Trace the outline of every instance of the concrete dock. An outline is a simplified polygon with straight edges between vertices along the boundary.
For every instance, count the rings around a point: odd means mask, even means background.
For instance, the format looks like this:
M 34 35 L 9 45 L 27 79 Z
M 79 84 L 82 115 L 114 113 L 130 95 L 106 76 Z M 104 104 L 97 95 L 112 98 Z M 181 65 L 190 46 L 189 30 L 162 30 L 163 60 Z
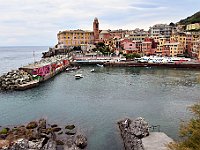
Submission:
M 145 150 L 168 150 L 167 146 L 165 146 L 171 142 L 173 142 L 173 139 L 172 139 L 165 134 L 166 133 L 160 132 L 150 132 L 149 136 L 143 138 L 142 141 L 143 145 Z

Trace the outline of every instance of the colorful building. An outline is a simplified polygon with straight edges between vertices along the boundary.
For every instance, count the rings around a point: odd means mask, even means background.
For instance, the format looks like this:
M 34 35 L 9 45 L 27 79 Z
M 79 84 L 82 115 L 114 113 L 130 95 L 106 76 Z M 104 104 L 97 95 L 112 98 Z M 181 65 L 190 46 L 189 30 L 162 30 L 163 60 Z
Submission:
M 200 23 L 193 23 L 195 24 L 190 24 L 186 26 L 186 30 L 188 31 L 193 30 L 200 30 Z
M 157 24 L 152 27 L 150 27 L 149 33 L 150 31 L 150 36 L 153 36 L 151 37 L 155 36 L 162 35 L 166 37 L 170 37 L 172 33 L 173 27 L 166 24 Z
M 168 57 L 168 55 L 171 57 L 176 57 L 182 55 L 183 55 L 183 45 L 181 43 L 175 42 L 171 42 L 169 43 L 165 43 L 164 46 L 163 50 L 164 49 L 163 51 L 165 51 L 165 53 Z
M 82 44 L 93 44 L 94 42 L 94 33 L 92 31 L 76 30 L 64 30 L 66 31 L 59 32 L 57 36 L 58 38 L 58 44 L 60 44 L 66 46 L 78 46 Z
M 97 18 L 95 18 L 93 24 L 93 31 L 85 30 L 79 30 L 81 29 L 75 30 L 70 30 L 60 31 L 57 35 L 58 42 L 57 47 L 59 48 L 63 48 L 71 46 L 80 46 L 82 44 L 91 44 L 98 43 L 99 39 L 99 23 Z
M 136 44 L 134 42 L 127 40 L 123 40 L 121 46 L 122 44 L 123 49 L 123 53 L 126 54 L 133 53 L 137 53 L 138 49 L 136 48 Z
M 170 38 L 170 41 L 177 42 L 181 44 L 182 46 L 183 44 L 183 49 L 185 52 L 186 48 L 187 41 L 187 37 L 186 33 L 181 32 L 178 32 L 173 34 L 172 35 Z
M 169 43 L 170 39 L 166 37 L 161 37 L 157 40 L 158 42 L 158 44 L 156 50 L 156 55 L 161 56 L 166 56 L 167 55 L 168 57 L 169 53 L 165 46 L 166 43 Z

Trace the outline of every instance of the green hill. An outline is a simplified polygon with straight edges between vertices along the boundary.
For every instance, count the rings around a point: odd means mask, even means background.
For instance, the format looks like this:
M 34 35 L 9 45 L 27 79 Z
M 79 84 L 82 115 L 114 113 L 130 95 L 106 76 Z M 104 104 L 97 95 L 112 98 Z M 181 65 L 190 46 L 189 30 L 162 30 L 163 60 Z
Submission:
M 183 19 L 178 22 L 178 24 L 185 25 L 191 24 L 194 23 L 200 23 L 200 11 L 191 16 L 186 18 L 187 19 Z

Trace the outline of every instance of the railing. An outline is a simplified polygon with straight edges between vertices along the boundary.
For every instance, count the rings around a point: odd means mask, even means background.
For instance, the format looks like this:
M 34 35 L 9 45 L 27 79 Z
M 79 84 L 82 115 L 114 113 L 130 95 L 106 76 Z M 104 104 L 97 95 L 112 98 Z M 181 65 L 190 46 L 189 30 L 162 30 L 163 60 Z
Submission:
M 158 130 L 156 131 L 160 132 L 160 125 L 151 125 L 150 127 L 149 125 L 149 130 L 152 131 Z

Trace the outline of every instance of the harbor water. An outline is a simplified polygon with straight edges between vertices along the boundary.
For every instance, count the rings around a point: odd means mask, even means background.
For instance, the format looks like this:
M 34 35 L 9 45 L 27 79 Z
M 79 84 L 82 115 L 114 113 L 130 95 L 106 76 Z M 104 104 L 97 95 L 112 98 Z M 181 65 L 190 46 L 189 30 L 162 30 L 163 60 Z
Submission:
M 135 118 L 140 116 L 145 118 L 151 125 L 160 125 L 160 130 L 164 132 L 174 139 L 178 139 L 178 128 L 181 120 L 187 120 L 191 115 L 187 109 L 187 107 L 199 102 L 200 94 L 200 70 L 149 68 L 136 68 L 132 67 L 126 68 L 116 68 L 92 66 L 86 66 L 74 72 L 64 72 L 35 88 L 24 91 L 4 92 L 0 92 L 0 126 L 23 124 L 34 119 L 45 118 L 49 121 L 63 125 L 68 124 L 75 124 L 88 138 L 88 144 L 87 149 L 92 150 L 101 150 L 105 149 L 114 150 L 119 150 L 123 147 L 118 128 L 117 121 L 125 117 Z M 35 59 L 39 59 L 42 51 L 47 50 L 47 47 L 10 47 L 5 48 L 0 48 L 1 55 L 0 56 L 1 74 L 11 69 L 19 67 L 28 63 L 33 62 L 33 51 L 35 51 Z M 80 73 L 85 77 L 76 81 L 74 75 Z M 94 67 L 95 72 L 91 72 Z

